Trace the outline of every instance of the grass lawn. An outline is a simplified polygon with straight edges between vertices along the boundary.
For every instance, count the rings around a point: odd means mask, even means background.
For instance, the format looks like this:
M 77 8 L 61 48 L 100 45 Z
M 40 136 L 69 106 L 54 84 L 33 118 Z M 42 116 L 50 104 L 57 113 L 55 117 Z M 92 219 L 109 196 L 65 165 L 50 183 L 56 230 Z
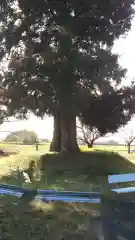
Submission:
M 35 154 L 36 152 L 36 146 L 32 145 L 26 145 L 12 144 L 4 143 L 0 143 L 0 149 L 4 149 L 5 151 L 14 152 L 15 152 L 27 155 L 32 154 L 30 153 Z M 39 145 L 39 152 L 43 154 L 44 153 L 48 151 L 49 149 L 49 144 L 43 144 Z
M 29 146 L 1 145 L 4 149 L 19 149 L 18 154 L 7 157 L 0 158 L 0 182 L 20 185 L 32 188 L 34 187 L 45 188 L 75 190 L 85 191 L 100 190 L 106 185 L 106 176 L 109 174 L 129 172 L 135 172 L 135 155 L 129 155 L 124 151 L 120 151 L 120 155 L 115 148 L 114 152 L 106 151 L 106 152 L 100 148 L 87 152 L 82 152 L 78 154 L 42 154 L 46 152 L 49 146 L 41 146 L 39 152 L 37 153 L 34 147 Z M 18 204 L 18 199 L 5 196 L 7 197 L 0 197 L 0 235 L 2 239 L 12 240 L 25 239 L 40 240 L 44 239 L 51 240 L 67 240 L 71 239 L 78 240 L 96 240 L 93 235 L 93 226 L 91 222 L 93 218 L 93 214 L 99 215 L 100 206 L 96 205 L 72 203 L 66 204 L 57 202 L 43 203 L 34 201 L 30 204 L 25 204 L 23 207 Z M 33 180 L 33 184 L 25 184 L 16 171 L 19 165 L 20 170 L 25 170 L 30 171 L 30 163 L 34 160 L 36 164 L 34 169 L 32 170 Z M 96 232 L 98 232 L 99 224 L 96 224 Z
M 71 239 L 82 240 L 87 239 L 92 240 L 96 240 L 93 231 L 92 226 L 90 223 L 93 214 L 98 214 L 96 210 L 95 210 L 88 204 L 74 204 L 72 203 L 66 204 L 58 202 L 52 203 L 43 203 L 35 201 L 28 205 L 24 205 L 22 209 L 17 205 L 18 201 L 17 199 L 9 197 L 0 197 L 0 233 L 1 239 L 14 240 L 18 240 L 18 239 L 22 240 L 26 239 L 37 240 L 45 239 L 50 240 L 60 240 L 64 239 L 71 240 Z

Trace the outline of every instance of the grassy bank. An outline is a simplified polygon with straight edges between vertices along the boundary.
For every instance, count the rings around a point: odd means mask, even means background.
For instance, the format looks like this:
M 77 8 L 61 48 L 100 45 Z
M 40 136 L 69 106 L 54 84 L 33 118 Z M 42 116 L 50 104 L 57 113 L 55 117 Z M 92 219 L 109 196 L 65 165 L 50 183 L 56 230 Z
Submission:
M 68 190 L 77 190 L 88 191 L 94 188 L 101 188 L 102 179 L 109 174 L 113 174 L 129 172 L 135 172 L 135 167 L 134 162 L 135 158 L 135 154 L 128 155 L 125 151 L 119 152 L 113 151 L 115 152 L 101 150 L 101 148 L 93 150 L 86 152 L 81 152 L 77 154 L 54 154 L 50 153 L 42 154 L 46 151 L 47 152 L 50 146 L 42 146 L 37 153 L 34 146 L 15 146 L 16 145 L 3 145 L 4 149 L 9 150 L 9 147 L 17 151 L 14 147 L 19 147 L 19 150 L 16 155 L 12 155 L 8 157 L 0 157 L 0 182 L 20 185 L 23 181 L 20 181 L 20 175 L 17 174 L 18 169 L 22 171 L 26 170 L 31 171 L 30 164 L 33 160 L 35 163 L 35 167 L 32 171 L 34 176 L 33 179 L 35 179 L 33 184 L 41 188 L 67 189 Z
M 83 152 L 76 154 L 45 154 L 45 146 L 43 146 L 37 154 L 35 148 L 28 146 L 19 146 L 19 150 L 17 154 L 6 157 L 0 159 L 0 183 L 6 183 L 15 184 L 31 188 L 37 187 L 42 188 L 69 190 L 89 191 L 94 190 L 100 190 L 106 185 L 106 176 L 110 174 L 130 172 L 135 172 L 135 167 L 134 162 L 135 156 L 134 154 L 129 156 L 124 151 L 120 152 L 113 151 L 115 152 L 101 150 L 101 148 L 88 152 Z M 9 197 L 0 197 L 0 235 L 2 239 L 12 240 L 24 239 L 41 240 L 39 239 L 56 240 L 70 240 L 74 239 L 81 240 L 96 240 L 93 230 L 96 225 L 96 233 L 100 233 L 100 223 L 99 219 L 100 211 L 100 206 L 96 205 L 72 203 L 66 204 L 58 202 L 53 202 L 45 203 L 38 201 L 34 201 L 29 204 L 24 204 L 23 207 L 19 205 L 18 199 Z M 17 171 L 19 166 L 20 171 L 32 171 L 32 183 L 28 184 L 24 183 Z M 35 161 L 35 167 L 31 170 L 31 162 Z M 10 146 L 11 148 L 15 150 L 15 146 Z M 8 144 L 4 148 L 9 149 Z

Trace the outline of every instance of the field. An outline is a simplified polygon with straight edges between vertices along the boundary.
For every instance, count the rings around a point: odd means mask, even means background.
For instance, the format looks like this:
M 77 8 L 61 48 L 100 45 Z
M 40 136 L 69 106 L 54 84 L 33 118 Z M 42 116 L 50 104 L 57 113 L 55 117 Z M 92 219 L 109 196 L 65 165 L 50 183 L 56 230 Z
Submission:
M 10 157 L 0 157 L 0 183 L 7 183 L 14 184 L 31 188 L 58 189 L 77 190 L 82 191 L 101 190 L 105 187 L 106 181 L 106 176 L 109 174 L 129 172 L 135 172 L 135 154 L 128 155 L 124 146 L 114 147 L 116 146 L 97 146 L 93 149 L 88 151 L 87 147 L 81 147 L 82 152 L 77 154 L 58 154 L 48 153 L 49 146 L 48 144 L 39 146 L 39 152 L 36 152 L 35 146 L 28 146 L 5 144 L 1 144 L 0 148 L 13 153 Z M 97 220 L 96 225 L 96 234 L 100 232 L 99 216 L 100 212 L 100 207 L 96 205 L 72 203 L 67 204 L 56 202 L 45 203 L 34 201 L 30 203 L 26 203 L 22 206 L 17 198 L 7 197 L 2 196 L 0 199 L 0 235 L 2 239 L 12 240 L 25 239 L 40 240 L 44 239 L 51 240 L 65 240 L 74 239 L 88 240 L 86 239 L 96 240 L 93 230 L 95 225 L 93 227 L 93 216 L 96 216 Z M 25 183 L 20 171 L 26 171 L 30 173 L 32 184 Z M 35 163 L 34 168 L 30 166 L 33 160 Z

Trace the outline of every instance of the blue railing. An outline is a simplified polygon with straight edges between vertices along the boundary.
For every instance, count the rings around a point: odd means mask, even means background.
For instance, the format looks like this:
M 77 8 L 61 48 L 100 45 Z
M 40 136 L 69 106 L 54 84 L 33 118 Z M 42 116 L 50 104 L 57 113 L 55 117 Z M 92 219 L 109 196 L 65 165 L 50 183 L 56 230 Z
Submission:
M 38 189 L 37 191 L 36 189 L 36 194 L 35 199 L 39 199 L 43 201 L 53 201 L 72 202 L 76 202 L 91 203 L 100 204 L 101 192 L 84 192 L 70 191 L 66 191 L 46 190 L 42 190 Z M 25 193 L 29 192 L 32 190 L 21 187 L 19 187 L 12 185 L 0 184 L 0 194 L 5 195 L 9 195 L 13 196 L 20 197 Z M 133 174 L 121 174 L 108 176 L 108 185 L 110 185 L 114 183 L 124 182 L 128 182 L 135 181 L 135 173 L 131 173 Z M 110 190 L 119 193 L 135 192 L 135 187 L 128 187 L 124 188 L 110 188 Z
M 76 202 L 93 203 L 100 203 L 100 193 L 98 192 L 80 192 L 64 191 L 46 190 L 37 190 L 37 194 L 35 197 L 35 199 L 39 199 L 43 201 L 55 201 L 72 202 Z M 13 196 L 20 197 L 25 193 L 30 192 L 31 190 L 20 187 L 14 186 L 15 185 L 10 185 L 0 184 L 0 194 L 5 195 L 9 195 Z

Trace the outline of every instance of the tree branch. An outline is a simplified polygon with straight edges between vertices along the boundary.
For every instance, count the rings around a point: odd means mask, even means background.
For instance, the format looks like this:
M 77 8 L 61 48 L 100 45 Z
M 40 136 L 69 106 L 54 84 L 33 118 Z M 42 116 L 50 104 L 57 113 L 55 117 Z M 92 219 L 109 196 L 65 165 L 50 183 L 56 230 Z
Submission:
M 79 134 L 78 139 L 79 139 L 88 145 L 89 144 L 94 143 L 96 139 L 97 140 L 100 136 L 100 134 L 97 129 L 94 129 L 96 128 L 86 126 L 82 123 L 81 122 L 79 126 L 77 126 L 77 129 L 79 129 L 81 134 L 83 135 L 81 137 Z

